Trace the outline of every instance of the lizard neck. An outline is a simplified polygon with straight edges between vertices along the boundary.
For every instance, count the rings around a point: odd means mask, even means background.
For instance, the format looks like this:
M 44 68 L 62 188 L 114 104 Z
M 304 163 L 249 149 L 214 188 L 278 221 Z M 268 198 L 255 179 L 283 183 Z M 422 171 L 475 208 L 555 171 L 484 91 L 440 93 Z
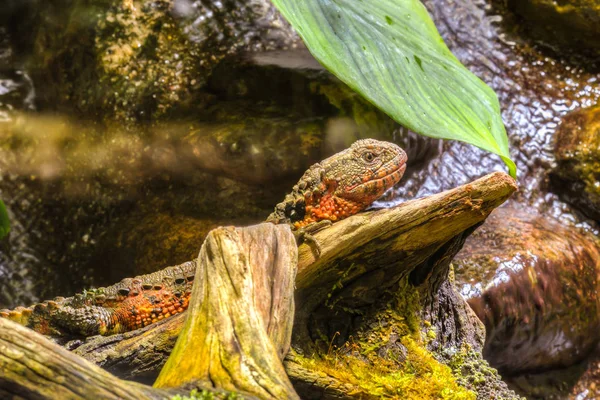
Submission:
M 305 215 L 303 220 L 293 223 L 294 228 L 298 229 L 316 222 L 323 220 L 329 220 L 334 222 L 355 214 L 365 208 L 365 205 L 336 196 L 333 192 L 328 190 L 318 197 L 314 197 L 307 201 L 305 207 Z

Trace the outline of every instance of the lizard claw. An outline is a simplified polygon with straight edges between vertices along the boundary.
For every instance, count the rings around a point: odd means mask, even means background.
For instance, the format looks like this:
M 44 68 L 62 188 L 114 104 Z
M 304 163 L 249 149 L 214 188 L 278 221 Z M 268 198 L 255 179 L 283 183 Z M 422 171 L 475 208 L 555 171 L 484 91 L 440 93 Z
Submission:
M 310 244 L 314 252 L 315 252 L 316 258 L 319 258 L 321 255 L 321 248 L 320 244 L 312 234 L 304 232 L 303 241 Z
M 323 221 L 316 222 L 301 228 L 294 232 L 298 244 L 305 243 L 310 244 L 317 258 L 319 258 L 321 254 L 321 248 L 320 244 L 312 234 L 315 233 L 330 226 L 333 222 L 329 220 L 321 220 Z

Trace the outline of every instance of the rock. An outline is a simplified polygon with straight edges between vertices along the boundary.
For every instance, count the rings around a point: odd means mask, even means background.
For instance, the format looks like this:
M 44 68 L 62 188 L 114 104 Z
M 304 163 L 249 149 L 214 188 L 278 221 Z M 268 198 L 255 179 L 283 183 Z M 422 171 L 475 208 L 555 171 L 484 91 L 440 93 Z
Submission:
M 596 105 L 590 108 L 577 110 L 564 117 L 556 134 L 555 151 L 558 166 L 553 170 L 551 175 L 553 188 L 564 200 L 574 205 L 590 217 L 600 221 L 600 106 Z
M 597 349 L 595 353 L 587 363 L 585 372 L 580 376 L 577 382 L 571 390 L 569 396 L 569 400 L 583 400 L 600 398 L 600 349 Z
M 202 89 L 215 66 L 226 57 L 244 52 L 253 52 L 288 48 L 300 44 L 300 39 L 268 0 L 213 2 L 186 0 L 159 0 L 150 2 L 121 0 L 100 1 L 70 0 L 58 3 L 37 2 L 30 9 L 30 13 L 13 25 L 13 36 L 23 43 L 32 42 L 29 69 L 37 88 L 38 101 L 45 106 L 100 117 L 107 115 L 123 121 L 150 121 L 184 112 L 191 114 L 209 104 L 212 96 Z M 33 22 L 37 28 L 33 34 L 22 26 Z
M 575 48 L 579 50 L 585 50 L 600 54 L 600 43 L 597 39 L 600 35 L 600 0 L 573 0 L 565 1 L 543 0 L 509 0 L 508 4 L 514 11 L 526 21 L 533 36 L 551 46 L 559 46 L 563 49 L 571 50 Z
M 483 355 L 492 365 L 507 375 L 517 374 L 522 371 L 570 366 L 584 359 L 598 342 L 600 325 L 600 301 L 598 296 L 600 264 L 600 249 L 595 237 L 562 225 L 556 221 L 518 207 L 511 206 L 497 209 L 469 239 L 454 261 L 456 281 L 460 291 L 486 326 L 486 340 Z

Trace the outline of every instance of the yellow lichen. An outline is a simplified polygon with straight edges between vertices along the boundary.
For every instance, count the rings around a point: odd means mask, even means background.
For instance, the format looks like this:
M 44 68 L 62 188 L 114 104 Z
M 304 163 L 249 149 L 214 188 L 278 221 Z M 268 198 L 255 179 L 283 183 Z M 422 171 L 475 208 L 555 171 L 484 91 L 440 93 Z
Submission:
M 475 393 L 458 385 L 449 367 L 440 363 L 419 343 L 407 335 L 402 338 L 402 343 L 408 350 L 407 358 L 401 368 L 394 367 L 396 363 L 381 359 L 377 364 L 363 359 L 338 353 L 321 357 L 314 358 L 294 357 L 300 365 L 308 369 L 320 371 L 337 380 L 355 387 L 355 392 L 395 399 L 476 399 Z

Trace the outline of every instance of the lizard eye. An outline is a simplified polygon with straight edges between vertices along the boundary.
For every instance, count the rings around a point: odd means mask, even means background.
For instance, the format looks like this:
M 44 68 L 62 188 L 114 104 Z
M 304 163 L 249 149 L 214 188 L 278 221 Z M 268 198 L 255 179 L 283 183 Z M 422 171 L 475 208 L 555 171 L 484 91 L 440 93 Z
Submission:
M 368 162 L 372 162 L 375 158 L 375 155 L 371 152 L 367 152 L 362 155 L 363 159 Z

